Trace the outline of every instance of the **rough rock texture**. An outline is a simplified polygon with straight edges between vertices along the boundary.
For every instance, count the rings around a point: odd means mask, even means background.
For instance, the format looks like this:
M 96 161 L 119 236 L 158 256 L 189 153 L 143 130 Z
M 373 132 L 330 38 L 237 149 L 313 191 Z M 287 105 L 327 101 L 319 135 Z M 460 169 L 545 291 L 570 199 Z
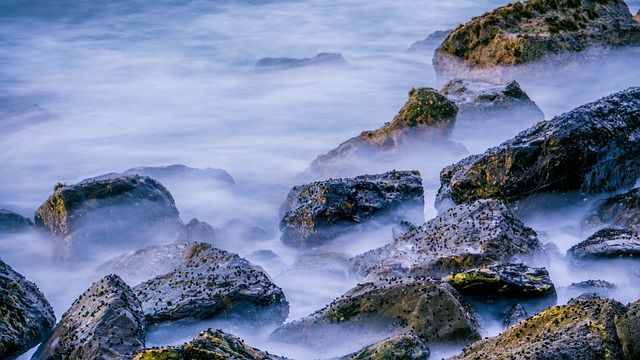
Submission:
M 65 259 L 80 256 L 83 251 L 95 248 L 135 248 L 147 244 L 158 236 L 174 238 L 182 225 L 173 198 L 163 185 L 149 177 L 131 176 L 122 176 L 117 178 L 97 180 L 86 180 L 78 184 L 69 186 L 61 184 L 56 185 L 54 194 L 47 199 L 35 213 L 35 225 L 49 232 L 53 238 L 57 257 Z
M 544 268 L 531 268 L 522 264 L 507 264 L 491 266 L 486 268 L 473 269 L 447 276 L 446 280 L 463 295 L 487 297 L 530 298 L 553 296 L 556 294 L 554 285 L 550 279 L 548 271 Z
M 627 359 L 640 359 L 640 300 L 628 305 L 624 315 L 618 316 L 615 321 L 616 328 L 618 337 L 619 336 L 622 347 Z
M 308 66 L 328 65 L 337 66 L 344 66 L 348 64 L 341 53 L 320 53 L 311 58 L 303 58 L 299 59 L 295 58 L 263 58 L 258 61 L 255 66 L 257 70 L 279 70 L 303 67 Z
M 612 283 L 602 280 L 588 280 L 580 282 L 574 283 L 573 282 L 570 286 L 571 288 L 580 289 L 592 289 L 596 288 L 611 289 L 615 289 L 616 285 Z
M 480 200 L 468 205 L 459 205 L 443 213 L 414 230 L 399 236 L 390 244 L 354 257 L 351 261 L 357 273 L 370 278 L 392 278 L 409 274 L 419 276 L 441 276 L 482 266 L 526 260 L 533 256 L 538 256 L 543 250 L 534 230 L 525 226 L 500 200 Z
M 199 243 L 188 247 L 184 263 L 177 268 L 134 287 L 134 291 L 142 303 L 143 310 L 148 323 L 154 323 L 185 318 L 209 318 L 231 311 L 245 312 L 252 315 L 268 308 L 270 319 L 279 322 L 284 321 L 288 313 L 288 303 L 281 289 L 271 282 L 267 274 L 259 267 L 236 255 L 217 249 L 206 243 Z
M 637 20 L 635 21 L 640 22 L 640 9 L 636 15 L 635 14 L 634 20 Z
M 271 336 L 276 340 L 297 343 L 304 343 L 314 346 L 323 346 L 331 343 L 334 331 L 329 330 L 337 325 L 357 331 L 369 330 L 375 327 L 392 333 L 396 331 L 410 332 L 427 341 L 440 342 L 462 342 L 479 338 L 476 320 L 473 311 L 450 285 L 438 280 L 412 278 L 393 281 L 360 284 L 322 309 L 307 317 L 284 325 L 276 330 Z
M 55 323 L 55 316 L 52 308 L 44 296 L 33 283 L 27 280 L 8 265 L 0 260 L 0 358 L 4 359 L 21 354 L 37 344 L 50 332 Z
M 468 203 L 481 198 L 496 198 L 512 201 L 540 192 L 572 191 L 577 190 L 588 192 L 610 191 L 632 186 L 640 175 L 640 162 L 636 161 L 640 154 L 640 86 L 622 91 L 585 105 L 547 121 L 543 121 L 522 132 L 512 139 L 479 155 L 474 155 L 444 169 L 441 174 L 441 187 L 438 194 L 438 201 L 442 204 L 447 198 L 456 203 Z
M 455 360 L 492 359 L 578 360 L 615 359 L 623 359 L 622 351 L 616 331 L 614 319 L 625 313 L 625 307 L 616 300 L 593 298 L 572 302 L 564 306 L 553 306 L 541 312 L 534 316 L 511 327 L 496 337 L 479 341 L 467 347 L 462 354 L 450 358 Z
M 180 164 L 176 164 L 165 166 L 144 166 L 128 169 L 121 173 L 110 173 L 86 180 L 108 179 L 123 176 L 144 176 L 152 178 L 166 185 L 179 183 L 183 185 L 191 185 L 195 183 L 203 184 L 207 183 L 217 187 L 221 184 L 232 185 L 236 184 L 233 178 L 226 170 L 211 168 L 195 168 Z
M 290 191 L 282 208 L 282 219 L 280 225 L 283 243 L 297 247 L 314 247 L 352 230 L 349 226 L 361 224 L 374 219 L 381 220 L 391 215 L 390 221 L 398 220 L 404 207 L 416 207 L 423 208 L 423 188 L 420 173 L 416 171 L 393 171 L 377 175 L 365 175 L 354 178 L 332 179 L 295 187 Z
M 506 315 L 503 323 L 505 328 L 511 327 L 512 326 L 528 318 L 529 316 L 525 308 L 520 304 L 514 304 L 511 308 Z
M 597 232 L 584 241 L 574 246 L 569 249 L 567 255 L 574 259 L 582 260 L 587 259 L 607 258 L 630 257 L 640 257 L 640 235 L 633 231 L 618 229 L 604 229 Z
M 621 46 L 640 43 L 640 26 L 633 18 L 624 0 L 530 0 L 522 2 L 515 2 L 474 18 L 451 32 L 436 51 L 433 62 L 438 75 L 443 77 L 460 76 L 461 71 L 480 70 L 507 67 L 535 62 L 549 55 L 559 55 L 575 53 L 593 46 Z
M 241 339 L 237 337 L 219 330 L 208 329 L 202 332 L 194 339 L 190 342 L 178 347 L 172 347 L 147 349 L 137 354 L 133 359 L 136 360 L 249 360 L 285 360 L 285 358 L 273 355 L 259 350 L 248 345 Z
M 410 334 L 401 334 L 378 342 L 359 351 L 344 357 L 340 360 L 369 360 L 373 359 L 380 360 L 425 360 L 429 359 L 430 351 L 426 342 L 417 336 Z
M 452 29 L 447 30 L 439 30 L 432 33 L 428 35 L 425 39 L 415 42 L 408 48 L 407 52 L 419 52 L 432 51 L 441 44 L 444 39 L 448 36 Z
M 145 341 L 144 319 L 140 303 L 126 283 L 116 275 L 109 275 L 95 283 L 76 300 L 62 318 L 47 341 L 43 342 L 34 357 L 36 359 L 124 359 L 130 359 L 134 353 L 143 349 Z
M 636 231 L 640 231 L 640 188 L 635 188 L 628 192 L 611 197 L 601 202 L 587 214 L 584 220 L 584 226 L 590 227 L 606 225 L 610 227 L 620 228 L 624 228 Z
M 33 227 L 33 222 L 30 220 L 20 215 L 5 209 L 0 209 L 0 233 L 13 233 L 25 231 Z

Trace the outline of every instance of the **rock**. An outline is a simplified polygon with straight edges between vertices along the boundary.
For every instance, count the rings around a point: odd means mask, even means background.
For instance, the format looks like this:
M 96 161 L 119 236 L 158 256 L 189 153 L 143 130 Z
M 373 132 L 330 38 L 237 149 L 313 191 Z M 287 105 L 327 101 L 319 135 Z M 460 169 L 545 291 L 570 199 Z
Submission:
M 514 304 L 511 308 L 507 313 L 504 320 L 504 328 L 508 328 L 524 320 L 526 320 L 529 316 L 525 308 L 520 304 Z
M 640 9 L 634 18 L 634 20 L 637 20 L 635 21 L 640 22 Z
M 333 66 L 345 66 L 348 64 L 341 53 L 318 53 L 312 58 L 265 58 L 259 59 L 255 66 L 257 70 L 261 70 L 265 71 L 270 70 L 280 70 L 310 66 L 317 66 L 321 65 L 326 66 L 330 65 Z
M 637 301 L 627 306 L 626 312 L 616 318 L 615 323 L 618 337 L 619 337 L 626 359 L 640 359 L 640 301 Z
M 419 52 L 432 51 L 441 44 L 443 40 L 448 36 L 452 29 L 447 30 L 439 30 L 432 33 L 428 35 L 425 39 L 415 42 L 408 48 L 407 52 Z
M 614 47 L 640 43 L 640 26 L 633 18 L 628 7 L 623 0 L 531 0 L 522 2 L 515 2 L 479 16 L 453 30 L 436 51 L 433 62 L 437 75 L 445 79 L 462 76 L 467 77 L 500 78 L 513 77 L 503 74 L 514 70 L 514 66 L 538 62 L 552 55 L 563 55 L 574 54 L 593 46 Z
M 48 335 L 55 323 L 54 310 L 34 283 L 30 282 L 4 262 L 0 260 L 0 358 L 6 359 L 14 357 L 23 353 L 39 343 Z
M 84 180 L 85 181 L 106 180 L 123 176 L 144 176 L 152 178 L 166 185 L 169 184 L 174 185 L 191 186 L 199 184 L 202 185 L 207 184 L 211 186 L 230 185 L 235 185 L 235 180 L 226 170 L 213 168 L 195 168 L 180 164 L 165 166 L 144 166 L 128 169 L 120 173 L 110 173 L 96 177 Z
M 624 228 L 635 231 L 640 231 L 640 188 L 635 188 L 628 192 L 611 197 L 598 203 L 586 216 L 583 223 L 585 227 L 606 226 L 617 228 Z
M 640 175 L 640 163 L 636 161 L 640 154 L 640 87 L 635 87 L 611 95 L 558 116 L 549 121 L 543 121 L 522 132 L 512 139 L 479 155 L 474 155 L 444 169 L 440 174 L 441 184 L 437 200 L 441 207 L 449 198 L 455 203 L 469 203 L 480 198 L 495 198 L 512 201 L 541 192 L 552 192 L 575 191 L 592 192 L 611 191 L 632 186 Z
M 49 339 L 42 343 L 33 359 L 130 359 L 134 353 L 143 349 L 145 342 L 145 325 L 140 303 L 126 283 L 116 275 L 109 275 L 94 283 L 76 300 L 63 316 L 61 321 L 57 324 Z
M 189 243 L 204 242 L 208 243 L 213 244 L 217 242 L 219 237 L 218 232 L 209 224 L 205 222 L 202 222 L 194 218 L 189 223 L 185 225 L 180 233 L 176 242 L 179 243 Z
M 34 222 L 20 215 L 5 209 L 0 209 L 0 234 L 5 233 L 14 233 L 26 231 L 32 228 Z
M 255 360 L 286 360 L 285 358 L 273 355 L 259 350 L 248 345 L 241 339 L 237 337 L 219 330 L 208 329 L 202 332 L 194 339 L 190 342 L 178 347 L 171 347 L 147 349 L 137 354 L 133 359 L 136 360 L 191 360 L 201 359 Z
M 294 187 L 289 193 L 281 211 L 282 217 L 280 228 L 282 235 L 281 239 L 286 245 L 307 248 L 321 245 L 338 236 L 353 230 L 354 225 L 362 225 L 373 220 L 382 221 L 396 221 L 403 218 L 403 213 L 413 207 L 423 210 L 423 188 L 420 173 L 416 171 L 392 171 L 384 174 L 359 176 L 354 178 L 332 179 Z
M 236 255 L 217 249 L 206 243 L 198 243 L 189 247 L 182 265 L 167 273 L 156 277 L 134 287 L 134 291 L 141 301 L 146 320 L 150 324 L 186 318 L 206 319 L 229 312 L 237 312 L 252 316 L 268 314 L 270 320 L 281 323 L 288 315 L 288 303 L 281 289 L 271 282 L 267 274 L 259 267 Z
M 447 276 L 446 280 L 463 295 L 486 297 L 531 298 L 546 297 L 551 296 L 555 297 L 556 293 L 554 285 L 550 279 L 548 271 L 544 268 L 531 268 L 522 264 L 507 264 L 491 266 L 486 268 L 473 269 Z
M 342 358 L 341 360 L 362 360 L 379 359 L 416 360 L 425 360 L 429 359 L 430 351 L 425 341 L 415 335 L 409 334 L 401 334 L 378 342 L 357 352 Z
M 465 348 L 462 354 L 450 358 L 454 360 L 490 359 L 559 359 L 567 360 L 590 359 L 623 359 L 622 349 L 619 342 L 614 321 L 616 317 L 625 313 L 625 307 L 616 301 L 608 299 L 591 299 L 560 306 L 553 306 L 509 328 L 498 336 L 478 341 Z
M 468 205 L 459 205 L 443 213 L 416 229 L 398 237 L 390 244 L 354 257 L 351 262 L 356 272 L 362 276 L 373 278 L 391 278 L 409 275 L 418 276 L 440 276 L 488 265 L 501 264 L 527 260 L 542 253 L 542 246 L 533 230 L 525 226 L 506 206 L 503 202 L 496 200 L 480 200 Z
M 640 256 L 640 235 L 633 231 L 618 229 L 604 229 L 597 232 L 584 241 L 574 246 L 569 249 L 567 255 L 573 259 L 579 260 L 627 257 L 636 257 Z
M 472 309 L 451 286 L 438 280 L 408 278 L 399 280 L 360 284 L 343 295 L 324 308 L 305 318 L 284 325 L 272 333 L 272 339 L 289 343 L 305 344 L 314 347 L 326 346 L 341 339 L 335 338 L 336 328 L 342 328 L 353 334 L 365 332 L 384 333 L 388 336 L 396 331 L 409 332 L 426 341 L 441 342 L 463 342 L 479 338 L 476 320 Z
M 602 280 L 587 280 L 581 282 L 573 283 L 569 286 L 570 288 L 579 289 L 613 289 L 617 288 L 615 284 Z
M 77 258 L 86 253 L 99 253 L 96 249 L 132 250 L 148 244 L 158 238 L 174 239 L 182 225 L 173 198 L 163 185 L 149 177 L 131 176 L 123 176 L 112 179 L 88 180 L 75 185 L 56 184 L 54 194 L 47 199 L 35 213 L 35 224 L 49 233 L 52 237 L 54 242 L 56 257 L 63 259 Z

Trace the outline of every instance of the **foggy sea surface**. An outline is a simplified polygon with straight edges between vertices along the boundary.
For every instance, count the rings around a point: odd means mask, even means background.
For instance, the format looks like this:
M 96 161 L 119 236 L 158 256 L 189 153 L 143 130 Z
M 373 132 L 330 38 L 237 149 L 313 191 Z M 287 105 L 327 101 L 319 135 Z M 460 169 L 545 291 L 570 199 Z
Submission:
M 236 187 L 205 190 L 179 184 L 169 185 L 184 223 L 195 217 L 217 227 L 236 220 L 266 228 L 269 240 L 245 241 L 232 237 L 221 247 L 245 257 L 258 250 L 273 250 L 281 261 L 257 261 L 284 290 L 291 306 L 289 321 L 311 314 L 358 283 L 339 263 L 329 271 L 305 271 L 294 266 L 299 252 L 281 245 L 278 232 L 279 208 L 292 186 L 309 181 L 301 175 L 313 159 L 363 131 L 375 129 L 391 120 L 404 103 L 411 87 L 439 87 L 431 62 L 433 51 L 407 53 L 408 46 L 435 31 L 452 28 L 507 1 L 339 1 L 141 1 L 2 0 L 0 4 L 0 206 L 32 218 L 34 210 L 51 194 L 57 181 L 72 184 L 89 177 L 139 166 L 182 164 L 225 169 L 236 179 Z M 521 86 L 543 111 L 546 119 L 630 86 L 640 85 L 639 49 L 627 48 L 574 65 L 545 68 L 538 73 L 517 78 Z M 52 261 L 49 241 L 33 235 L 17 235 L 0 241 L 0 258 L 39 286 L 55 309 L 57 320 L 90 284 L 104 275 L 94 269 L 101 261 L 62 267 Z M 147 346 L 176 345 L 191 339 L 204 328 L 218 327 L 244 338 L 251 346 L 296 359 L 328 358 L 353 352 L 367 343 L 347 343 L 319 351 L 267 340 L 272 328 L 234 321 L 215 320 L 159 326 L 148 330 Z M 598 197 L 571 200 L 548 198 L 543 212 L 519 214 L 524 222 L 535 229 L 543 242 L 553 242 L 562 253 L 588 236 L 579 229 L 582 216 Z M 640 298 L 640 285 L 631 281 L 627 262 L 598 264 L 582 269 L 573 268 L 560 256 L 548 266 L 557 289 L 559 305 L 576 295 L 562 289 L 573 282 L 597 278 L 617 283 L 619 288 L 610 295 L 625 303 Z M 455 128 L 452 139 L 463 144 L 473 155 L 505 141 L 533 124 L 515 117 L 509 122 L 480 121 Z M 400 163 L 378 164 L 389 170 L 421 170 L 425 188 L 425 221 L 438 214 L 433 206 L 440 171 L 450 160 L 438 161 L 438 148 L 427 159 L 418 153 Z M 349 64 L 344 67 L 310 67 L 270 72 L 256 72 L 254 62 L 263 57 L 309 58 L 320 52 L 341 52 Z M 337 239 L 328 250 L 353 256 L 391 242 L 390 227 Z M 503 330 L 494 320 L 483 321 L 482 336 L 492 336 Z M 434 350 L 434 359 L 456 353 L 461 348 Z M 103 261 L 119 254 L 93 254 Z M 635 15 L 640 4 L 635 0 L 628 5 Z

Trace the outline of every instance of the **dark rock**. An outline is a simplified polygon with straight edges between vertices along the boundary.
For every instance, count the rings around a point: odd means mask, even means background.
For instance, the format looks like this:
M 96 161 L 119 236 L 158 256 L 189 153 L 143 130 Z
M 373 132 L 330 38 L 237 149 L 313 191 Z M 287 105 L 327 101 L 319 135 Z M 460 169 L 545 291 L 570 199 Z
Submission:
M 569 249 L 567 255 L 574 259 L 580 260 L 591 259 L 596 259 L 626 257 L 636 257 L 640 256 L 640 235 L 633 231 L 618 229 L 604 229 L 597 232 L 584 241 L 574 246 Z
M 340 360 L 368 360 L 372 359 L 417 360 L 425 360 L 429 359 L 430 351 L 426 342 L 417 336 L 410 334 L 401 334 L 378 342 L 359 351 L 344 357 Z
M 0 260 L 0 358 L 6 359 L 22 354 L 43 340 L 51 330 L 55 323 L 54 311 L 44 296 L 34 284 L 15 271 L 7 264 Z
M 640 188 L 636 188 L 628 192 L 611 197 L 597 204 L 586 216 L 583 224 L 587 227 L 603 226 L 604 225 L 616 228 L 624 228 L 635 231 L 640 231 Z
M 387 332 L 386 336 L 397 331 L 407 331 L 427 341 L 440 342 L 463 342 L 479 338 L 476 320 L 472 309 L 451 286 L 438 280 L 422 279 L 404 279 L 393 281 L 360 284 L 324 308 L 305 318 L 284 325 L 272 333 L 272 339 L 289 343 L 300 343 L 316 347 L 326 346 L 339 339 L 333 339 L 336 332 L 331 330 L 340 327 L 354 333 L 367 331 L 378 332 Z
M 134 287 L 134 291 L 140 300 L 148 323 L 156 323 L 187 318 L 209 318 L 233 311 L 253 316 L 268 312 L 269 320 L 283 322 L 288 313 L 288 303 L 281 289 L 271 282 L 267 274 L 259 267 L 236 255 L 217 249 L 206 243 L 198 243 L 189 247 L 182 265 L 173 270 Z
M 14 233 L 26 231 L 32 228 L 34 222 L 20 215 L 5 209 L 0 209 L 0 233 Z
M 525 308 L 520 304 L 514 304 L 511 308 L 507 313 L 504 320 L 504 325 L 506 329 L 522 321 L 527 319 L 529 316 Z
M 408 48 L 407 52 L 419 52 L 432 51 L 440 45 L 444 39 L 448 36 L 452 29 L 447 30 L 439 30 L 432 33 L 428 35 L 425 39 L 415 42 Z
M 279 260 L 280 258 L 276 253 L 271 250 L 267 250 L 266 249 L 262 250 L 259 250 L 255 251 L 248 255 L 246 256 L 251 259 L 255 259 L 257 261 L 268 261 Z
M 473 269 L 447 276 L 446 280 L 463 295 L 487 297 L 528 298 L 548 297 L 556 295 L 555 287 L 550 278 L 548 271 L 544 268 L 531 268 L 522 264 L 507 264 L 491 266 L 486 268 Z
M 205 222 L 202 222 L 194 218 L 189 223 L 185 225 L 180 233 L 176 242 L 179 243 L 189 243 L 204 242 L 214 244 L 218 242 L 220 237 L 217 231 L 209 224 Z
M 530 0 L 522 2 L 515 2 L 474 18 L 451 32 L 436 51 L 433 61 L 437 74 L 444 78 L 478 76 L 488 78 L 502 76 L 515 66 L 539 61 L 551 55 L 563 55 L 580 52 L 594 46 L 614 47 L 640 43 L 640 26 L 633 18 L 628 7 L 623 0 Z
M 574 283 L 573 283 L 569 286 L 570 288 L 581 289 L 593 289 L 597 288 L 606 289 L 615 289 L 616 285 L 612 283 L 602 280 L 588 280 L 580 282 Z
M 441 174 L 441 187 L 438 194 L 438 204 L 450 199 L 457 203 L 468 203 L 481 198 L 496 198 L 512 201 L 538 193 L 549 192 L 574 191 L 592 192 L 611 191 L 632 186 L 640 175 L 640 162 L 636 161 L 640 154 L 640 88 L 636 87 L 619 92 L 537 124 L 508 141 L 479 155 L 474 155 L 444 169 Z
M 479 341 L 465 348 L 462 354 L 450 358 L 454 360 L 491 359 L 555 359 L 559 360 L 606 359 L 624 359 L 619 340 L 616 334 L 615 318 L 625 313 L 625 307 L 616 301 L 608 299 L 591 299 L 562 306 L 553 306 L 509 328 L 498 336 Z
M 619 337 L 626 359 L 640 359 L 640 300 L 628 305 L 625 314 L 618 316 L 615 321 L 616 328 L 618 337 Z
M 173 198 L 163 185 L 149 177 L 131 176 L 122 176 L 117 178 L 98 180 L 87 180 L 75 185 L 56 185 L 54 194 L 45 201 L 35 213 L 35 225 L 50 233 L 54 241 L 56 257 L 66 259 L 80 256 L 82 252 L 98 249 L 134 249 L 148 244 L 159 236 L 174 239 L 182 225 Z
M 263 58 L 258 61 L 255 66 L 257 70 L 279 70 L 304 67 L 309 66 L 327 65 L 336 66 L 345 66 L 348 64 L 341 53 L 320 53 L 311 58 Z
M 140 303 L 126 283 L 116 275 L 109 275 L 95 283 L 76 300 L 62 318 L 47 341 L 43 342 L 35 355 L 33 359 L 131 359 L 134 353 L 143 349 L 145 341 L 144 319 Z
M 416 229 L 398 237 L 390 244 L 354 257 L 351 261 L 354 268 L 358 274 L 372 278 L 392 278 L 409 274 L 415 276 L 441 276 L 483 266 L 527 260 L 542 253 L 542 246 L 538 240 L 535 231 L 525 226 L 500 200 L 480 200 L 468 205 L 460 205 L 445 212 Z
M 194 339 L 190 342 L 178 347 L 171 347 L 147 349 L 137 354 L 132 360 L 203 360 L 207 359 L 216 360 L 286 360 L 285 358 L 273 355 L 254 348 L 248 345 L 241 339 L 237 337 L 219 330 L 208 329 L 202 332 Z
M 374 219 L 384 221 L 396 221 L 403 218 L 404 208 L 417 207 L 422 211 L 423 207 L 423 191 L 421 175 L 416 171 L 392 171 L 381 175 L 365 175 L 354 178 L 332 179 L 294 187 L 289 193 L 282 209 L 282 219 L 280 225 L 283 243 L 297 247 L 313 247 L 324 243 L 353 229 L 353 225 L 363 224 Z

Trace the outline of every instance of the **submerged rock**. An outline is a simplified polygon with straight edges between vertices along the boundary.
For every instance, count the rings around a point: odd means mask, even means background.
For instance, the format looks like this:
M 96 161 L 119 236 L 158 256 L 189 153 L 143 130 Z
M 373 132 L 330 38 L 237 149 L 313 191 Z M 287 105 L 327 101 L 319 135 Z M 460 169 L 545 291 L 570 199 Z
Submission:
M 420 173 L 416 171 L 392 171 L 384 174 L 359 176 L 354 178 L 332 179 L 295 187 L 290 191 L 282 208 L 282 219 L 280 225 L 283 243 L 297 247 L 311 247 L 320 245 L 340 235 L 353 230 L 353 226 L 373 220 L 392 221 L 402 219 L 405 208 L 416 207 L 423 211 L 423 188 Z
M 0 358 L 4 359 L 14 357 L 23 353 L 43 340 L 51 330 L 56 322 L 53 309 L 37 286 L 12 269 L 9 265 L 0 260 Z
M 149 177 L 131 176 L 122 176 L 117 178 L 97 180 L 87 180 L 75 185 L 56 184 L 54 194 L 47 199 L 35 213 L 35 224 L 49 233 L 52 237 L 54 242 L 56 257 L 64 259 L 79 257 L 90 250 L 101 249 L 125 249 L 138 248 L 153 242 L 157 237 L 174 239 L 182 225 L 173 198 L 163 185 Z
M 253 316 L 268 314 L 269 321 L 283 322 L 288 313 L 288 303 L 281 289 L 273 283 L 263 269 L 234 254 L 213 247 L 205 242 L 189 246 L 184 262 L 180 266 L 169 272 L 135 286 L 134 291 L 140 300 L 148 324 L 187 318 L 209 318 L 230 312 L 236 312 Z
M 319 53 L 312 58 L 288 58 L 284 57 L 280 58 L 263 58 L 258 61 L 255 66 L 257 70 L 279 70 L 311 66 L 325 65 L 340 66 L 345 66 L 348 64 L 341 53 Z
M 529 316 L 525 308 L 520 304 L 514 304 L 511 308 L 507 313 L 503 322 L 505 328 L 508 328 L 522 321 L 527 319 Z
M 417 336 L 410 334 L 403 334 L 382 340 L 359 351 L 341 358 L 340 360 L 368 360 L 372 359 L 417 360 L 425 360 L 429 359 L 430 351 L 426 342 Z
M 133 359 L 136 360 L 190 360 L 203 359 L 221 360 L 225 359 L 232 360 L 286 360 L 286 358 L 276 356 L 249 346 L 241 339 L 237 337 L 219 330 L 208 329 L 202 332 L 190 342 L 178 347 L 171 347 L 147 349 L 137 354 Z
M 438 202 L 441 206 L 449 198 L 455 203 L 469 203 L 480 198 L 495 198 L 512 201 L 537 193 L 548 192 L 573 191 L 593 192 L 610 191 L 632 186 L 640 175 L 640 162 L 636 161 L 640 154 L 640 88 L 636 87 L 622 91 L 585 105 L 547 121 L 543 121 L 522 132 L 512 139 L 479 155 L 474 155 L 444 169 L 441 174 L 441 186 L 438 193 Z
M 0 234 L 5 233 L 13 233 L 22 232 L 31 229 L 33 225 L 32 221 L 16 213 L 4 209 L 0 209 Z
M 143 349 L 145 342 L 144 319 L 140 303 L 126 283 L 116 275 L 109 275 L 94 284 L 77 299 L 67 311 L 55 328 L 49 339 L 42 343 L 33 359 L 123 359 L 131 359 L 134 353 Z
M 620 340 L 626 359 L 640 359 L 640 300 L 627 306 L 626 312 L 622 315 L 616 318 L 615 322 L 617 334 Z
M 180 233 L 176 242 L 179 243 L 187 243 L 204 242 L 213 244 L 218 242 L 218 232 L 209 224 L 205 222 L 198 220 L 194 218 L 187 223 L 182 229 Z
M 569 249 L 567 255 L 574 259 L 580 260 L 604 258 L 635 257 L 640 257 L 640 235 L 633 231 L 618 229 L 604 229 L 597 232 L 584 241 L 574 246 Z
M 165 166 L 144 166 L 128 169 L 121 173 L 111 173 L 85 180 L 85 181 L 110 179 L 122 176 L 144 176 L 149 177 L 161 182 L 166 185 L 170 184 L 174 185 L 179 184 L 183 186 L 191 186 L 197 184 L 203 185 L 208 184 L 212 186 L 227 185 L 234 185 L 235 181 L 231 175 L 224 169 L 208 168 L 195 168 L 180 164 L 176 164 Z
M 441 44 L 444 39 L 449 35 L 452 29 L 447 30 L 441 30 L 435 31 L 427 36 L 425 39 L 415 42 L 408 48 L 407 52 L 417 52 L 432 51 Z
M 603 298 L 609 297 L 611 291 L 617 289 L 617 287 L 615 284 L 602 280 L 587 280 L 570 284 L 568 288 L 569 294 L 573 294 L 574 296 L 580 294 L 594 294 Z
M 407 275 L 422 276 L 439 276 L 484 266 L 514 262 L 518 260 L 526 260 L 542 253 L 542 244 L 538 241 L 535 231 L 523 224 L 506 206 L 503 202 L 496 200 L 480 200 L 468 205 L 459 205 L 443 213 L 414 230 L 398 236 L 392 243 L 352 258 L 351 263 L 358 274 L 371 278 L 393 278 Z
M 640 188 L 635 188 L 628 192 L 611 197 L 601 202 L 586 215 L 584 222 L 584 226 L 589 227 L 600 226 L 605 225 L 616 228 L 624 228 L 635 231 L 640 231 Z
M 457 77 L 465 73 L 465 77 L 474 76 L 488 78 L 504 77 L 503 73 L 512 70 L 514 66 L 536 62 L 552 55 L 562 55 L 580 52 L 594 46 L 614 47 L 640 43 L 640 26 L 633 18 L 624 0 L 529 0 L 522 2 L 515 2 L 479 16 L 453 30 L 436 51 L 433 62 L 437 75 L 446 78 Z
M 452 357 L 451 360 L 494 359 L 559 359 L 567 360 L 600 359 L 624 359 L 621 346 L 617 335 L 614 320 L 625 313 L 625 307 L 615 300 L 594 298 L 570 303 L 563 306 L 553 306 L 509 328 L 498 336 L 479 341 L 465 348 L 462 354 Z

